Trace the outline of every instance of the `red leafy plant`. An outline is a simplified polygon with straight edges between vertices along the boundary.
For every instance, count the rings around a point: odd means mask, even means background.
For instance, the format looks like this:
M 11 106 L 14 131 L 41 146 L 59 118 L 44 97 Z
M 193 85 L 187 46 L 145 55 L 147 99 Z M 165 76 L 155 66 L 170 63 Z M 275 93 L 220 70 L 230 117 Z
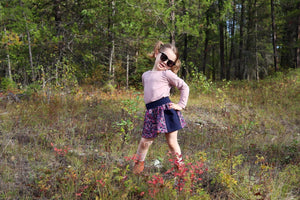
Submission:
M 132 161 L 137 162 L 138 158 L 138 155 L 136 154 L 133 155 L 128 157 L 129 156 L 125 156 L 124 159 L 127 161 Z
M 65 156 L 68 152 L 70 149 L 70 148 L 66 146 L 62 148 L 59 148 L 55 147 L 55 146 L 52 142 L 51 145 L 52 146 L 56 156 Z
M 181 155 L 169 153 L 168 152 L 169 160 L 170 161 L 172 166 L 165 174 L 173 174 L 175 182 L 174 186 L 177 191 L 180 192 L 184 191 L 188 191 L 192 193 L 196 188 L 197 184 L 202 180 L 201 175 L 208 169 L 204 169 L 203 170 L 204 166 L 203 162 L 195 161 L 195 164 L 191 163 L 193 162 L 188 162 L 190 157 L 186 156 L 186 162 L 182 159 Z
M 101 180 L 96 180 L 97 184 L 101 185 L 103 188 L 105 185 L 105 183 L 103 179 L 99 179 Z
M 178 193 L 185 192 L 189 192 L 192 194 L 197 191 L 197 187 L 201 184 L 202 177 L 201 179 L 202 174 L 208 169 L 204 169 L 204 164 L 201 159 L 198 161 L 190 160 L 188 156 L 186 156 L 186 160 L 183 160 L 181 155 L 168 153 L 168 160 L 171 164 L 171 168 L 164 173 L 168 175 L 174 176 L 175 184 L 174 182 L 173 186 L 177 191 Z M 168 181 L 164 179 L 162 175 L 156 174 L 151 176 L 151 180 L 147 181 L 149 189 L 148 190 L 148 194 L 153 198 L 157 197 L 158 193 L 167 188 L 169 188 L 170 185 Z M 137 161 L 137 154 L 129 157 L 125 157 L 125 161 Z
M 78 190 L 75 194 L 78 198 L 83 196 L 84 195 L 88 195 L 92 191 L 96 191 L 96 188 L 98 188 L 98 190 L 102 188 L 105 188 L 106 184 L 106 183 L 102 177 L 100 180 L 98 179 L 94 182 L 95 181 L 91 181 L 91 182 L 87 184 L 83 184 Z
M 153 175 L 151 180 L 148 181 L 149 191 L 148 189 L 149 195 L 153 198 L 154 198 L 156 194 L 161 190 L 159 189 L 164 187 L 164 182 L 163 178 L 159 175 Z

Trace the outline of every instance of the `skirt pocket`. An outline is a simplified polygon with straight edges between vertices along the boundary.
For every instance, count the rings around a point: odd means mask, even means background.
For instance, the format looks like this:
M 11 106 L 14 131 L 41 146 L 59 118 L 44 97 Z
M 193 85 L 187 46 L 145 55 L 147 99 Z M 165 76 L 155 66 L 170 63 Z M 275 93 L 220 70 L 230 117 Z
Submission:
M 164 116 L 168 132 L 172 132 L 183 128 L 181 125 L 181 124 L 177 111 L 173 110 L 175 109 L 171 109 L 169 110 L 164 110 Z

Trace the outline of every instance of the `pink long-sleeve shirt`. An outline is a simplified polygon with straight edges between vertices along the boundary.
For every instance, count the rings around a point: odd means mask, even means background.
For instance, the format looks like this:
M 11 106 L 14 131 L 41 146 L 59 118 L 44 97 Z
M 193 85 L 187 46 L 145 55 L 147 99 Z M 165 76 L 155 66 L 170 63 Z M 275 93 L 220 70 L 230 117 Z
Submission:
M 144 98 L 145 104 L 147 104 L 160 99 L 164 97 L 169 97 L 170 95 L 170 90 L 172 86 L 177 87 L 180 91 L 180 101 L 179 99 L 178 105 L 182 107 L 183 108 L 185 108 L 187 104 L 189 93 L 189 88 L 187 84 L 180 78 L 174 73 L 170 70 L 165 70 L 167 71 L 148 71 L 143 73 L 142 78 L 144 89 Z

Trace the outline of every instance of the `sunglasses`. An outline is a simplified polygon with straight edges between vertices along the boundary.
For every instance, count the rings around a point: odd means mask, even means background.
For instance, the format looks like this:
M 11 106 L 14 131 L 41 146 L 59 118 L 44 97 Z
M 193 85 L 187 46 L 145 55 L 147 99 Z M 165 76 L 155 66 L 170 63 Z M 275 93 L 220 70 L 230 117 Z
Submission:
M 167 60 L 169 60 L 167 62 L 167 66 L 170 67 L 174 66 L 175 64 L 175 62 L 169 59 L 167 55 L 161 52 L 161 56 L 160 57 L 161 61 L 163 61 L 163 62 Z

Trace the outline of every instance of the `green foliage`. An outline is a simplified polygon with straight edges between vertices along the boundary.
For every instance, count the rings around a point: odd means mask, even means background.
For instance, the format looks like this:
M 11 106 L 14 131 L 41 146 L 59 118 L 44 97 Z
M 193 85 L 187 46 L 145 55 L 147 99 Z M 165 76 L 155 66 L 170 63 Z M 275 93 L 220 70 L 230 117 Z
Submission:
M 60 89 L 72 90 L 76 88 L 78 84 L 76 76 L 75 77 L 76 71 L 77 69 L 66 59 L 64 59 L 62 63 L 58 62 L 56 65 L 57 69 L 56 73 L 62 72 L 56 81 L 56 85 L 60 87 L 62 88 Z
M 120 135 L 122 139 L 123 142 L 125 143 L 129 140 L 131 135 L 131 131 L 132 131 L 134 127 L 132 121 L 128 119 L 127 120 L 123 120 L 122 118 L 121 122 L 117 122 L 116 124 L 120 129 Z
M 15 104 L 0 104 L 0 108 L 8 113 L 0 112 L 0 154 L 0 180 L 1 188 L 0 197 L 6 199 L 27 198 L 61 199 L 197 199 L 265 199 L 269 197 L 273 199 L 295 199 L 299 193 L 299 162 L 297 134 L 298 128 L 292 124 L 298 119 L 289 106 L 296 104 L 296 96 L 291 96 L 284 109 L 270 110 L 265 108 L 285 97 L 276 91 L 282 91 L 282 82 L 291 90 L 295 90 L 297 76 L 292 75 L 288 77 L 283 76 L 275 86 L 272 80 L 261 82 L 261 87 L 255 83 L 235 82 L 230 83 L 220 82 L 217 87 L 226 95 L 226 101 L 216 98 L 217 90 L 207 94 L 202 93 L 201 98 L 192 93 L 188 107 L 183 114 L 189 126 L 181 130 L 178 136 L 181 147 L 184 153 L 183 157 L 185 165 L 181 167 L 179 172 L 174 169 L 176 161 L 170 154 L 166 155 L 168 147 L 162 134 L 158 137 L 147 156 L 145 174 L 138 176 L 132 173 L 133 160 L 126 156 L 135 154 L 143 122 L 144 109 L 141 94 L 136 91 L 126 91 L 116 90 L 112 93 L 105 93 L 99 88 L 93 87 L 77 88 L 75 93 L 64 94 L 52 91 L 48 96 L 49 101 L 45 104 L 43 90 L 36 93 L 33 97 Z M 278 96 L 268 93 L 269 103 L 262 104 L 263 93 L 272 87 Z M 28 90 L 39 90 L 39 86 L 32 84 Z M 160 168 L 153 164 L 154 159 L 162 163 Z M 201 126 L 195 123 L 196 118 L 202 120 Z M 225 111 L 219 108 L 226 102 Z
M 33 83 L 29 85 L 25 88 L 25 93 L 27 96 L 31 96 L 33 94 L 38 92 L 42 89 L 40 83 L 39 85 L 36 81 L 35 83 Z
M 233 7 L 233 1 L 224 1 L 220 10 L 217 2 L 212 0 L 198 1 L 174 1 L 175 5 L 170 7 L 169 1 L 161 0 L 133 1 L 101 1 L 95 0 L 67 1 L 33 0 L 1 0 L 0 5 L 1 28 L 0 33 L 0 60 L 1 76 L 8 74 L 8 65 L 10 61 L 13 80 L 1 77 L 1 90 L 15 90 L 19 85 L 31 97 L 16 104 L 0 101 L 0 199 L 7 199 L 200 199 L 296 199 L 299 195 L 299 127 L 299 69 L 278 72 L 264 80 L 254 81 L 212 82 L 210 78 L 219 76 L 219 39 L 218 25 L 220 21 L 226 21 L 226 31 L 235 23 L 235 35 L 228 31 L 226 49 L 231 50 L 230 41 L 248 41 L 242 50 L 242 61 L 248 66 L 241 66 L 245 77 L 253 78 L 256 56 L 260 74 L 269 74 L 273 72 L 272 46 L 270 38 L 270 5 L 266 1 L 258 0 L 255 8 L 252 4 L 245 5 L 244 10 L 247 20 L 241 20 L 241 5 Z M 141 73 L 153 67 L 153 61 L 147 58 L 157 40 L 169 42 L 171 32 L 175 32 L 176 44 L 180 51 L 181 60 L 185 59 L 191 93 L 188 108 L 184 112 L 189 127 L 179 131 L 179 141 L 190 167 L 188 173 L 182 175 L 186 182 L 185 187 L 176 187 L 174 176 L 164 173 L 171 166 L 166 155 L 167 146 L 163 137 L 158 138 L 147 159 L 145 175 L 136 176 L 131 173 L 132 164 L 122 157 L 136 152 L 137 142 L 140 136 L 144 106 L 139 94 L 123 93 L 116 89 L 125 86 L 126 58 L 129 54 L 130 78 L 130 87 L 141 89 Z M 297 18 L 299 11 L 296 1 L 284 0 L 276 2 L 275 15 L 278 34 L 280 69 L 294 68 L 297 36 Z M 197 161 L 206 161 L 209 169 L 197 183 L 193 182 L 191 170 Z M 115 54 L 112 59 L 116 77 L 107 76 L 109 57 L 114 39 Z M 161 170 L 152 165 L 151 158 L 164 161 Z M 206 52 L 206 74 L 199 73 Z M 240 58 L 235 44 L 233 66 Z M 78 83 L 93 84 L 93 88 L 79 88 Z M 243 25 L 245 35 L 241 38 L 239 30 Z M 170 18 L 171 12 L 175 13 L 175 25 Z M 32 53 L 33 69 L 30 65 L 29 53 Z M 231 66 L 231 75 L 235 74 L 236 67 Z M 225 63 L 229 63 L 229 55 L 225 55 Z M 251 33 L 257 33 L 254 41 Z M 207 49 L 203 50 L 207 38 Z M 115 83 L 109 82 L 114 77 Z
M 42 74 L 42 79 L 35 82 L 33 85 L 42 85 L 43 90 L 44 89 L 50 89 L 57 92 L 70 93 L 76 93 L 78 88 L 78 83 L 77 79 L 75 75 L 78 69 L 71 62 L 65 58 L 64 58 L 62 62 L 57 62 L 55 66 L 55 70 L 51 70 L 49 71 L 43 66 L 39 66 L 39 67 L 43 73 Z
M 216 85 L 212 81 L 207 79 L 207 77 L 200 72 L 197 72 L 197 70 L 192 70 L 188 83 L 191 91 L 191 94 L 209 94 L 213 93 L 216 89 Z M 191 65 L 193 65 L 192 62 Z M 196 68 L 194 67 L 193 67 L 194 69 Z
M 8 78 L 2 78 L 1 81 L 0 88 L 5 91 L 9 90 L 13 90 L 17 89 L 17 85 L 12 79 Z
M 271 198 L 274 199 L 284 199 L 289 198 L 289 195 L 287 194 L 293 194 L 296 196 L 298 193 L 299 195 L 299 189 L 300 185 L 299 182 L 300 174 L 300 170 L 299 166 L 295 165 L 288 165 L 281 171 L 275 181 L 274 180 L 273 187 L 274 193 L 272 193 Z
M 240 66 L 246 77 L 253 79 L 257 64 L 253 62 L 257 57 L 259 75 L 264 76 L 273 72 L 272 45 L 268 28 L 272 20 L 264 12 L 270 9 L 270 4 L 259 0 L 255 9 L 252 4 L 244 7 L 244 14 L 249 13 L 248 20 L 242 22 L 246 24 L 240 24 L 241 6 L 236 6 L 230 1 L 219 1 L 220 8 L 217 2 L 209 0 L 195 2 L 190 0 L 169 2 L 164 0 L 154 1 L 105 1 L 87 0 L 62 2 L 58 6 L 54 1 L 28 0 L 22 2 L 14 0 L 3 0 L 0 4 L 0 15 L 3 22 L 0 32 L 1 46 L 0 56 L 1 70 L 7 73 L 8 55 L 10 58 L 11 70 L 15 83 L 27 85 L 35 81 L 42 81 L 44 73 L 49 74 L 55 71 L 57 66 L 66 60 L 76 69 L 75 78 L 81 83 L 91 82 L 103 84 L 111 79 L 107 74 L 112 46 L 114 44 L 115 52 L 112 58 L 113 66 L 116 66 L 116 72 L 113 77 L 117 86 L 123 88 L 126 84 L 126 77 L 127 55 L 129 55 L 130 77 L 129 83 L 131 87 L 140 88 L 140 77 L 142 72 L 151 68 L 153 63 L 149 64 L 145 55 L 151 52 L 155 43 L 159 40 L 170 42 L 170 33 L 175 33 L 175 39 L 181 55 L 181 59 L 188 63 L 194 63 L 185 66 L 187 71 L 193 73 L 194 67 L 201 68 L 204 60 L 204 50 L 206 56 L 205 61 L 206 65 L 205 76 L 210 78 L 215 77 L 220 73 L 218 51 L 219 40 L 218 24 L 223 21 L 227 21 L 226 28 L 230 29 L 231 24 L 235 24 L 235 34 L 228 37 L 236 44 L 240 41 L 252 40 L 252 35 L 244 34 L 243 39 L 239 34 L 239 28 L 243 26 L 245 33 L 259 32 L 254 43 L 258 48 L 252 47 L 253 42 L 247 42 L 251 47 L 243 46 L 243 60 L 248 59 L 247 66 Z M 278 58 L 282 69 L 294 68 L 296 59 L 290 59 L 294 54 L 297 43 L 288 41 L 297 41 L 295 30 L 297 26 L 296 18 L 298 11 L 296 6 L 288 1 L 280 1 L 275 8 L 276 22 L 278 29 L 278 44 L 283 44 L 278 50 Z M 235 65 L 239 57 L 237 46 L 232 49 L 229 41 L 224 49 L 233 50 L 233 64 L 229 55 L 225 56 L 226 68 L 228 63 Z M 232 66 L 230 74 L 233 79 L 237 68 Z M 197 88 L 207 92 L 207 85 L 202 88 Z M 170 20 L 173 13 L 176 20 Z M 259 21 L 250 19 L 259 18 Z M 43 72 L 40 66 L 44 66 Z M 255 26 L 259 30 L 254 30 Z M 66 78 L 72 82 L 71 78 Z
M 232 82 L 223 80 L 223 82 L 220 87 L 217 88 L 215 93 L 216 95 L 216 97 L 220 105 L 220 108 L 224 111 L 226 111 L 226 104 L 228 99 L 227 92 L 231 84 L 231 83 Z
M 231 190 L 237 185 L 238 185 L 237 175 L 238 171 L 238 166 L 242 164 L 244 159 L 244 156 L 240 154 L 241 155 L 234 156 L 230 155 L 228 156 L 223 160 L 220 159 L 218 163 L 217 161 L 215 168 L 217 172 L 216 176 L 213 180 L 212 182 L 214 185 L 217 181 L 218 182 Z
M 140 93 L 134 93 L 133 96 L 135 97 L 125 100 L 121 101 L 121 108 L 123 113 L 123 117 L 120 122 L 116 122 L 116 126 L 119 127 L 120 132 L 120 136 L 124 144 L 125 143 L 126 143 L 131 139 L 132 131 L 138 124 L 138 121 L 142 120 L 140 116 L 141 110 L 140 105 L 142 101 L 140 97 Z
M 102 90 L 107 93 L 113 93 L 115 91 L 116 87 L 116 85 L 113 85 L 112 81 L 108 81 L 103 87 Z

